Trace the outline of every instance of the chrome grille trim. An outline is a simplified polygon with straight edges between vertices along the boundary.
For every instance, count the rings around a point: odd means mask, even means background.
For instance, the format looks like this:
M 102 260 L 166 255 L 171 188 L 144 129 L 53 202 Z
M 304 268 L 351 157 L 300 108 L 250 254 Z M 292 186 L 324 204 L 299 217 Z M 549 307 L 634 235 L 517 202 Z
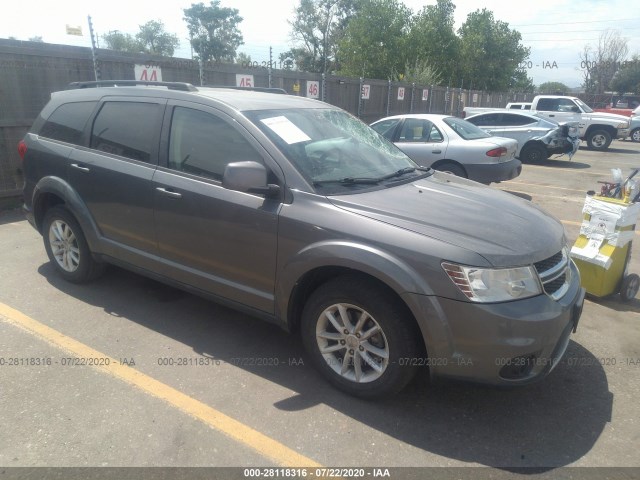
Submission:
M 562 298 L 566 293 L 569 287 L 571 280 L 570 258 L 565 247 L 562 251 L 549 258 L 534 264 L 544 290 L 546 294 L 555 300 Z M 555 280 L 561 279 L 564 275 L 564 281 L 559 286 Z

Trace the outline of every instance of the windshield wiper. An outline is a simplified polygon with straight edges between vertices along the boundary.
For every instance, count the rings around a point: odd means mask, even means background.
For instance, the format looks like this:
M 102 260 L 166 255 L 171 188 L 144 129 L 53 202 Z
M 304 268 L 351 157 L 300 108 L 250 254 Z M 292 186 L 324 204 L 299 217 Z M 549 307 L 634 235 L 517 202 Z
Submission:
M 341 179 L 325 180 L 320 180 L 312 182 L 314 186 L 332 183 L 337 183 L 346 185 L 355 184 L 377 184 L 382 180 L 377 178 L 363 177 L 346 177 Z
M 314 186 L 332 183 L 337 183 L 345 185 L 358 184 L 377 184 L 383 181 L 402 176 L 409 173 L 412 173 L 417 170 L 429 173 L 432 169 L 428 167 L 406 167 L 389 174 L 377 178 L 367 177 L 347 177 L 340 179 L 313 181 Z

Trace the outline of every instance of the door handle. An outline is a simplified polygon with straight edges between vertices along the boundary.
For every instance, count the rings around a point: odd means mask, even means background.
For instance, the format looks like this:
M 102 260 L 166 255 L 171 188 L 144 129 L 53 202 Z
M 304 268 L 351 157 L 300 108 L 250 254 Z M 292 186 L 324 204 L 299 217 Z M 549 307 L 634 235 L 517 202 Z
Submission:
M 161 193 L 167 196 L 174 198 L 182 198 L 182 194 L 161 187 L 157 187 L 156 190 Z
M 432 153 L 436 154 L 440 154 L 441 152 L 441 150 L 433 150 Z
M 555 115 L 553 114 L 549 114 L 549 117 L 555 117 Z
M 90 169 L 86 167 L 80 165 L 76 163 L 72 163 L 70 166 L 76 169 L 80 170 L 84 172 L 90 172 Z

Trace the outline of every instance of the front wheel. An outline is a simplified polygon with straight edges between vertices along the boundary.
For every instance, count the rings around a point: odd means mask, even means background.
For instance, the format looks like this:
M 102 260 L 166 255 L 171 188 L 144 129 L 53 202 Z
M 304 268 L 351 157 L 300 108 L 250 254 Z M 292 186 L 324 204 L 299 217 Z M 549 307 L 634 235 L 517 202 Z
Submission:
M 97 277 L 101 274 L 104 268 L 104 264 L 99 263 L 94 260 L 81 228 L 72 214 L 65 208 L 61 206 L 55 206 L 48 210 L 44 218 L 43 227 L 43 236 L 46 252 L 52 264 L 58 273 L 65 279 L 74 283 L 82 283 Z
M 527 145 L 523 147 L 520 153 L 520 160 L 524 163 L 539 163 L 545 160 L 549 157 L 548 150 L 541 145 L 533 143 L 534 144 Z
M 637 129 L 632 130 L 630 136 L 631 140 L 634 142 L 640 142 L 640 128 L 635 128 Z
M 333 385 L 352 395 L 368 398 L 384 396 L 399 392 L 414 376 L 419 363 L 418 330 L 413 318 L 404 305 L 371 280 L 357 276 L 343 276 L 325 283 L 312 294 L 304 308 L 301 327 L 303 343 L 315 366 Z
M 602 130 L 598 129 L 600 130 L 595 130 L 589 133 L 587 140 L 588 147 L 591 149 L 598 150 L 602 151 L 608 149 L 612 141 L 611 134 L 606 130 Z

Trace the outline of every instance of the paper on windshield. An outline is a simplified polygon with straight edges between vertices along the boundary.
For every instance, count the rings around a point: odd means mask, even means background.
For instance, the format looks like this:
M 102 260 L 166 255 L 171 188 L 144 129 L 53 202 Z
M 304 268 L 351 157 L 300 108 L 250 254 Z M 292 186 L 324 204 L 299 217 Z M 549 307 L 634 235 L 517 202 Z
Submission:
M 260 120 L 272 130 L 288 144 L 292 144 L 312 140 L 306 134 L 288 119 L 284 116 L 280 116 L 276 117 L 273 117 Z

